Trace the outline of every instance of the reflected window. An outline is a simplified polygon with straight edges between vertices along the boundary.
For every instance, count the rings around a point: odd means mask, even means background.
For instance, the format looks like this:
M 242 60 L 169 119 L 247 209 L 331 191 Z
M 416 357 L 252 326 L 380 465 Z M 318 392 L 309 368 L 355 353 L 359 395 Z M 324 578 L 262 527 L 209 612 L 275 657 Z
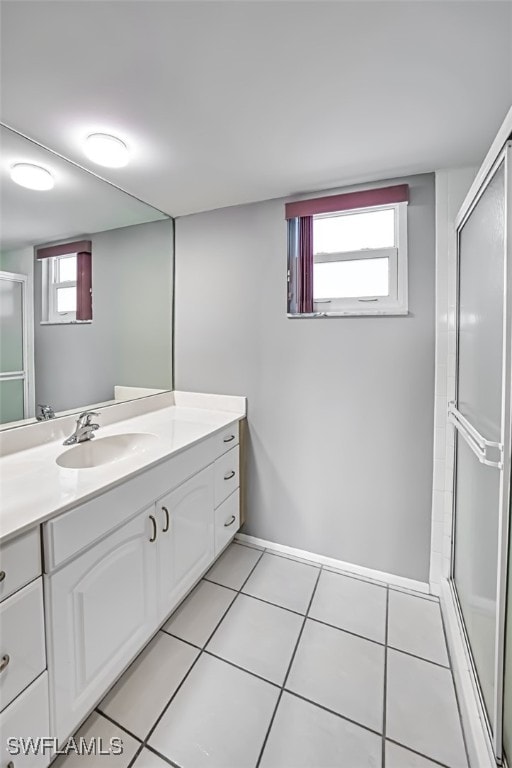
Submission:
M 77 263 L 76 255 L 53 257 L 50 261 L 51 280 L 49 294 L 49 320 L 57 322 L 62 318 L 68 320 L 76 320 L 77 298 Z
M 41 323 L 63 323 L 90 322 L 92 318 L 92 257 L 90 241 L 80 241 L 71 243 L 48 246 L 36 249 L 37 260 L 41 262 L 42 268 L 42 312 Z

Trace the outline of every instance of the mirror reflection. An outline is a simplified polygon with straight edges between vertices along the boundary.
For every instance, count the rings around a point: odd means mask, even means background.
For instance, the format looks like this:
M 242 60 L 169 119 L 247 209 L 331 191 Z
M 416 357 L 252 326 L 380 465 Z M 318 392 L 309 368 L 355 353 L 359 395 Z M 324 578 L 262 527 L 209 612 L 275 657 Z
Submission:
M 35 418 L 44 419 L 89 407 L 108 404 L 171 389 L 172 383 L 172 218 L 2 125 L 0 135 L 2 154 L 0 177 L 0 423 L 4 429 Z

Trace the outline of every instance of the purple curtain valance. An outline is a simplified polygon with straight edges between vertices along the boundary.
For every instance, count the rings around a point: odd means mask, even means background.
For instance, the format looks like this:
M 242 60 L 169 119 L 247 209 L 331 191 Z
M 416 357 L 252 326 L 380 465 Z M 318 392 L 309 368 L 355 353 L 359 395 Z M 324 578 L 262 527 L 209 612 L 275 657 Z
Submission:
M 320 214 L 368 207 L 400 203 L 409 201 L 409 188 L 407 184 L 377 188 L 347 193 L 290 202 L 285 205 L 285 216 L 287 220 L 299 217 L 305 217 Z

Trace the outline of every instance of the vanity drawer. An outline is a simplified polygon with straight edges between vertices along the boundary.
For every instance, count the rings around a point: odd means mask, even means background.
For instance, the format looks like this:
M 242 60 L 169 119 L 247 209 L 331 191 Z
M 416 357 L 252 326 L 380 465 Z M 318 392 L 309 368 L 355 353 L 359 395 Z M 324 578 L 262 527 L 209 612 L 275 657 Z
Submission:
M 2 710 L 46 668 L 42 579 L 39 578 L 14 594 L 0 605 L 0 701 Z
M 223 453 L 238 445 L 239 441 L 239 423 L 237 422 L 228 427 L 217 436 L 216 435 L 217 447 L 216 455 L 220 456 Z
M 6 598 L 41 574 L 41 558 L 40 529 L 37 527 L 5 543 L 0 546 L 0 601 Z
M 240 500 L 239 491 L 235 490 L 215 511 L 215 556 L 221 551 L 234 536 L 240 526 Z
M 214 466 L 215 502 L 215 507 L 222 503 L 239 485 L 239 475 L 240 471 L 239 458 L 239 450 L 238 446 L 232 449 L 215 461 Z
M 18 740 L 40 737 L 44 738 L 50 735 L 49 726 L 48 676 L 45 672 L 34 682 L 0 714 L 0 768 L 7 768 L 11 762 L 15 768 L 45 768 L 49 763 L 52 755 L 49 747 L 45 750 L 41 747 L 37 756 L 30 749 L 26 755 L 21 752 L 17 755 L 6 750 L 9 746 L 16 747 Z M 9 739 L 17 740 L 10 744 Z

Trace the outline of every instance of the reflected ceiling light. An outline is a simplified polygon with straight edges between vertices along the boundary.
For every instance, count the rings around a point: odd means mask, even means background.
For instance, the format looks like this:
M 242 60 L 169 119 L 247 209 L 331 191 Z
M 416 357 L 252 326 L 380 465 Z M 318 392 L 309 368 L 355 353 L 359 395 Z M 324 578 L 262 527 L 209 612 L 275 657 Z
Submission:
M 98 164 L 109 167 L 124 167 L 129 161 L 129 151 L 125 143 L 119 139 L 111 135 L 99 133 L 88 135 L 84 147 L 85 153 L 89 159 Z
M 49 190 L 54 187 L 54 179 L 51 173 L 43 167 L 37 165 L 26 163 L 18 163 L 11 167 L 10 172 L 11 179 L 16 183 L 26 188 L 40 191 Z

